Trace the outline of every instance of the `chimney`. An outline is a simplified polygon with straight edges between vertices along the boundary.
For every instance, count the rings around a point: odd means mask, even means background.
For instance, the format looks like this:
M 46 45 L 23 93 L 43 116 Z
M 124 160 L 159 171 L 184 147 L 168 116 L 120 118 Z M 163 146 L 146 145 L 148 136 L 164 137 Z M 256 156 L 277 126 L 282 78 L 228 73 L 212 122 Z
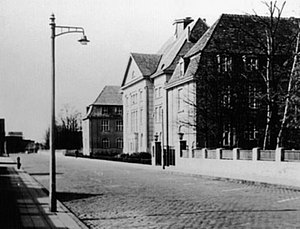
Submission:
M 176 19 L 173 24 L 174 26 L 174 23 L 176 27 L 175 28 L 175 33 L 174 35 L 177 40 L 178 37 L 181 33 L 187 26 L 189 24 L 194 20 L 190 17 L 187 17 L 183 19 Z

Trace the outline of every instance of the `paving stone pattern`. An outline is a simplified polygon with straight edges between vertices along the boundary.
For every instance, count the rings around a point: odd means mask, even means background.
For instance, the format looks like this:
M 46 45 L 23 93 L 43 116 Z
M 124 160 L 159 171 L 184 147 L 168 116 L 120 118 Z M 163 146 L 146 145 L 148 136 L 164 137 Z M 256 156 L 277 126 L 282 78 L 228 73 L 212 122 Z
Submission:
M 146 165 L 135 165 L 104 161 L 59 156 L 57 160 L 57 187 L 59 199 L 85 223 L 91 228 L 300 228 L 300 191 L 281 187 L 224 181 L 212 178 L 174 173 L 151 168 Z M 48 155 L 31 154 L 22 156 L 23 168 L 47 187 L 48 183 Z

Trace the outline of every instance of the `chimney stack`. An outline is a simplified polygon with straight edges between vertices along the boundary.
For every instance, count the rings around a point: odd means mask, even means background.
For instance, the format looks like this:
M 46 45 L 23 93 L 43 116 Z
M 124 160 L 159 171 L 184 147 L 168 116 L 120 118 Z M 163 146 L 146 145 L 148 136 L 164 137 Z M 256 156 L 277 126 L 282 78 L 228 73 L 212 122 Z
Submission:
M 187 17 L 183 19 L 176 19 L 173 24 L 174 26 L 174 23 L 176 27 L 175 28 L 175 33 L 174 35 L 177 40 L 178 37 L 181 33 L 187 26 L 189 24 L 194 21 L 193 20 L 191 17 Z

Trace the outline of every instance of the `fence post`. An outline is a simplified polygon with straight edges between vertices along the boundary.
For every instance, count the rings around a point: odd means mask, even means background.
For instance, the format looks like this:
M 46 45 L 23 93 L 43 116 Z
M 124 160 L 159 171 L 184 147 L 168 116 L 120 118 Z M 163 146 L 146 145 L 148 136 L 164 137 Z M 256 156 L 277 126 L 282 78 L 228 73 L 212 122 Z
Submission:
M 217 148 L 216 151 L 216 159 L 220 160 L 221 158 L 222 160 L 222 148 Z
M 234 148 L 233 151 L 233 160 L 239 160 L 240 158 L 240 149 L 238 148 Z
M 275 156 L 275 161 L 278 162 L 284 161 L 284 149 L 281 147 L 277 148 L 276 147 Z
M 208 153 L 206 148 L 202 148 L 202 157 L 203 159 L 207 159 L 208 157 Z
M 252 151 L 252 159 L 253 161 L 257 161 L 260 160 L 260 148 L 253 148 Z

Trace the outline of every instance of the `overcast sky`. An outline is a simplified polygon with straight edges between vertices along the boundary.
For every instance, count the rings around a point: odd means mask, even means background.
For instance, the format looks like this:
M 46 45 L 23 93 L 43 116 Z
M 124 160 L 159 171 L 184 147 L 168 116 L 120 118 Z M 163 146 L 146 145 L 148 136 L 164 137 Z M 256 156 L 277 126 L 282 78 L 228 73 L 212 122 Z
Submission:
M 51 14 L 55 13 L 57 25 L 83 26 L 91 42 L 85 47 L 76 41 L 80 38 L 80 34 L 69 34 L 56 38 L 56 110 L 58 114 L 65 103 L 74 107 L 84 114 L 85 107 L 94 101 L 105 85 L 120 85 L 126 68 L 130 52 L 155 53 L 160 47 L 174 33 L 173 20 L 189 16 L 195 19 L 200 17 L 205 18 L 209 26 L 223 13 L 231 13 L 238 14 L 253 13 L 253 9 L 260 14 L 266 14 L 267 9 L 260 0 L 212 0 L 206 1 L 200 0 L 56 0 L 0 0 L 0 39 L 0 118 L 6 118 L 6 132 L 13 131 L 22 131 L 25 138 L 41 141 L 50 122 L 51 51 L 49 18 Z M 296 17 L 300 15 L 300 5 L 299 0 L 287 0 L 284 15 Z M 278 1 L 279 6 L 283 1 Z

